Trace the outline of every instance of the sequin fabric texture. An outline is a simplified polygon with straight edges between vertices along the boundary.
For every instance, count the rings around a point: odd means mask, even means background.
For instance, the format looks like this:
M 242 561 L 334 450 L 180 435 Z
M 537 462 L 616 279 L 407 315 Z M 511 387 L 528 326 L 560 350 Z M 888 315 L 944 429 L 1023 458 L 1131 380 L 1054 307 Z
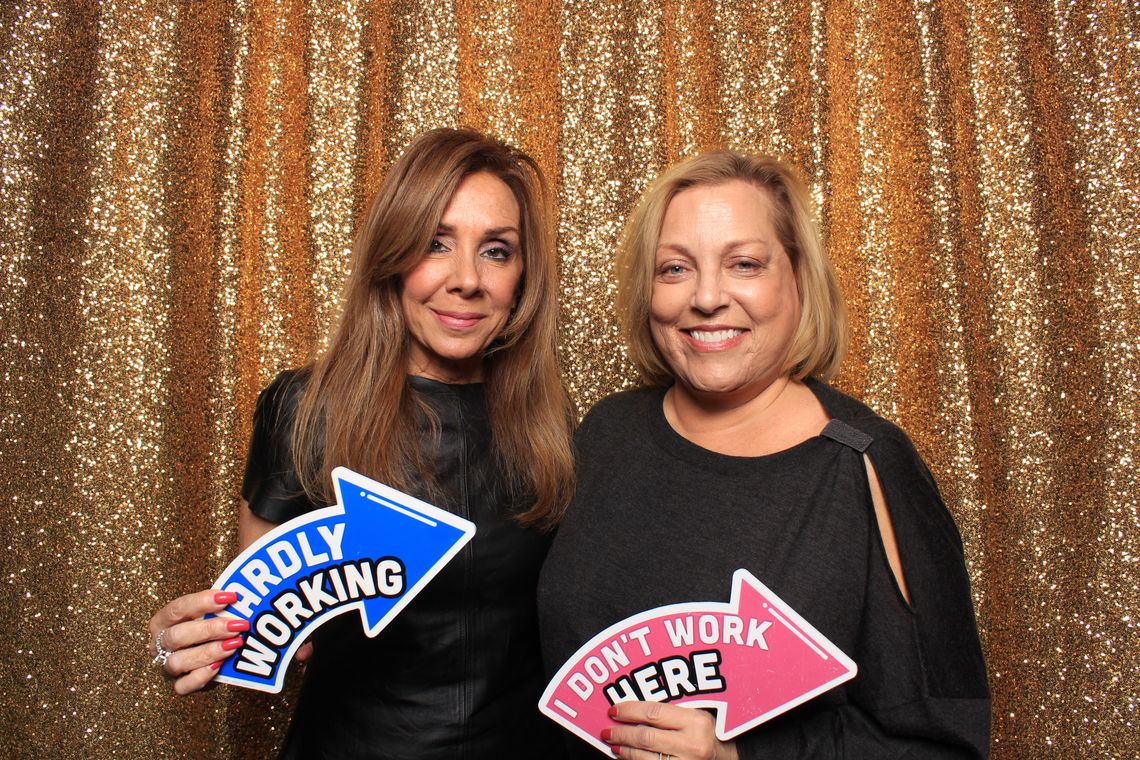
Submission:
M 280 742 L 290 703 L 222 687 L 190 700 L 174 698 L 145 655 L 145 622 L 163 601 L 208 585 L 234 552 L 234 511 L 254 395 L 280 368 L 305 362 L 334 318 L 357 217 L 394 157 L 423 128 L 463 124 L 490 130 L 535 154 L 555 189 L 561 272 L 563 366 L 578 410 L 634 380 L 614 328 L 612 256 L 624 216 L 660 168 L 701 148 L 720 146 L 771 153 L 796 163 L 807 177 L 851 313 L 853 348 L 837 384 L 907 428 L 936 473 L 963 533 L 995 696 L 994 757 L 1136 757 L 1140 513 L 1137 431 L 1140 397 L 1140 23 L 1133 3 L 721 0 L 322 2 L 45 2 L 5 3 L 0 48 L 0 482 L 5 612 L 0 630 L 0 757 L 266 756 Z

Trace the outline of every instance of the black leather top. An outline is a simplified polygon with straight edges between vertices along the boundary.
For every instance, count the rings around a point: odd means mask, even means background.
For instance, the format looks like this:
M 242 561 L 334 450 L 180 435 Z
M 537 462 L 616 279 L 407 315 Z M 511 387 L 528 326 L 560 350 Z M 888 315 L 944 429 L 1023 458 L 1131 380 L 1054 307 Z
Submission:
M 492 454 L 482 384 L 451 386 L 413 376 L 412 385 L 440 418 L 440 443 L 434 454 L 436 477 L 448 503 L 435 503 L 476 523 L 476 536 L 375 640 L 364 637 L 358 615 L 346 614 L 324 624 L 313 636 L 315 646 L 282 756 L 290 758 L 374 758 L 420 760 L 559 758 L 563 752 L 557 727 L 538 713 L 537 702 L 544 684 L 540 665 L 534 592 L 537 576 L 550 542 L 548 536 L 521 527 L 510 515 L 509 496 Z M 283 373 L 259 396 L 243 493 L 253 512 L 271 521 L 283 521 L 314 507 L 299 491 L 289 457 L 291 420 L 306 374 L 303 370 Z

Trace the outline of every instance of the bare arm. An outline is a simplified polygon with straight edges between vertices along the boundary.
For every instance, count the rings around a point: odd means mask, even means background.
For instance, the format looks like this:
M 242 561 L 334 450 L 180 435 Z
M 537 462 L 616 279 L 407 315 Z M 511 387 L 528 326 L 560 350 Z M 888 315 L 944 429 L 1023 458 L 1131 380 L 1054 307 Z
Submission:
M 247 501 L 242 499 L 239 511 L 238 528 L 239 552 L 244 550 L 275 527 L 277 525 L 254 514 L 250 509 Z
M 903 572 L 901 559 L 893 525 L 880 482 L 869 457 L 864 453 L 864 462 L 868 478 L 876 519 L 890 568 L 901 593 L 909 605 L 911 600 Z

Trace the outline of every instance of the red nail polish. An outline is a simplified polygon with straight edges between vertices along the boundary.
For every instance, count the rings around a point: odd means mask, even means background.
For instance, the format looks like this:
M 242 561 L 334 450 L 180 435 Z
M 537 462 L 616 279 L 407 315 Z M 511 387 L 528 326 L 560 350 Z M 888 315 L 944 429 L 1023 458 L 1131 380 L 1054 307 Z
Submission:
M 214 594 L 214 604 L 225 605 L 231 604 L 237 601 L 237 596 L 236 592 L 222 591 Z
M 604 742 L 609 743 L 611 742 L 612 733 L 612 729 L 608 728 L 604 728 L 600 733 L 600 737 Z
M 611 718 L 616 718 L 618 713 L 618 709 L 616 705 L 612 705 L 607 711 L 607 715 Z
M 611 751 L 616 755 L 621 756 L 622 752 L 620 746 L 615 745 L 610 747 Z
M 234 632 L 240 632 L 247 631 L 250 626 L 249 621 L 238 619 L 227 621 L 226 630 Z
M 227 651 L 236 649 L 242 646 L 243 640 L 241 636 L 237 636 L 222 642 L 222 648 Z
M 211 669 L 216 670 L 217 670 L 221 667 L 222 663 L 222 661 L 216 661 L 210 664 Z

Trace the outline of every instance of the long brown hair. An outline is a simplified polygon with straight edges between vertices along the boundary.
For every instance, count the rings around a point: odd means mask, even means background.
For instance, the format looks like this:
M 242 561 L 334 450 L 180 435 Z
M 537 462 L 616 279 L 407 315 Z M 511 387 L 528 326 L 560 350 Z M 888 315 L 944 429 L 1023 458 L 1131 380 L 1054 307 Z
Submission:
M 516 308 L 485 356 L 486 396 L 494 449 L 517 502 L 530 505 L 516 517 L 525 524 L 549 529 L 559 522 L 573 489 L 574 477 L 570 440 L 573 418 L 561 380 L 556 356 L 557 272 L 545 182 L 535 160 L 518 150 L 471 129 L 437 129 L 419 136 L 394 165 L 378 191 L 356 241 L 341 316 L 322 355 L 317 358 L 301 398 L 293 431 L 293 459 L 302 487 L 314 502 L 332 503 L 330 471 L 340 464 L 405 491 L 422 482 L 435 497 L 432 469 L 416 421 L 431 410 L 412 392 L 407 379 L 410 340 L 400 302 L 401 278 L 424 257 L 449 200 L 465 176 L 488 171 L 511 189 L 520 209 L 520 246 L 524 264 Z

